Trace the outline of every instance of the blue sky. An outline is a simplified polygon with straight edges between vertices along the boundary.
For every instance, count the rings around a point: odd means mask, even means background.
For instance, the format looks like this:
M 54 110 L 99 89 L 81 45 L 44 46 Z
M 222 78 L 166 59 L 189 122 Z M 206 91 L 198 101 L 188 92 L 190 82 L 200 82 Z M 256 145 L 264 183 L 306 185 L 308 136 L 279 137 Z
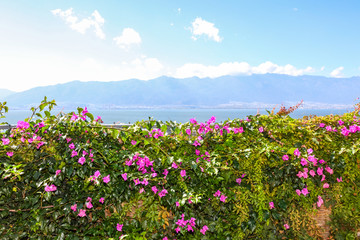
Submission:
M 21 91 L 34 87 L 67 82 L 75 80 L 88 81 L 112 81 L 136 78 L 146 80 L 164 75 L 181 78 L 195 76 L 202 77 L 216 77 L 224 75 L 244 75 L 270 73 L 277 73 L 293 75 L 320 75 L 330 77 L 348 77 L 360 75 L 360 1 L 308 0 L 279 0 L 187 1 L 144 0 L 118 1 L 67 1 L 63 0 L 39 1 L 0 1 L 0 71 L 1 87 L 16 91 Z

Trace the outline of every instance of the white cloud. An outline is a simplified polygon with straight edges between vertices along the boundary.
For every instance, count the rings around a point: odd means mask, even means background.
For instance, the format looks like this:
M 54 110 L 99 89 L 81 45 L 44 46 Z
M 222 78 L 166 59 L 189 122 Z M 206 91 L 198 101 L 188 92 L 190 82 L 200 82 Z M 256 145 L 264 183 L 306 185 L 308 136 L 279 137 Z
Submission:
M 292 65 L 288 64 L 284 66 L 280 66 L 269 61 L 263 63 L 256 67 L 252 67 L 252 73 L 259 74 L 273 73 L 280 74 L 285 74 L 295 76 L 303 75 L 303 74 L 312 72 L 315 70 L 311 67 L 308 67 L 304 69 L 298 69 Z
M 91 58 L 84 59 L 66 58 L 54 56 L 50 54 L 44 55 L 39 55 L 35 58 L 28 56 L 0 56 L 0 63 L 1 69 L 0 74 L 1 84 L 1 88 L 9 89 L 15 91 L 22 91 L 39 86 L 44 86 L 68 82 L 73 80 L 88 81 L 116 81 L 130 79 L 134 78 L 144 80 L 149 80 L 164 75 L 168 71 L 157 58 L 142 56 L 131 61 L 127 60 L 122 60 L 116 63 L 107 63 L 97 59 Z
M 141 38 L 138 32 L 131 28 L 124 28 L 121 35 L 114 38 L 113 39 L 118 46 L 122 48 L 126 49 L 130 47 L 130 45 L 136 44 L 140 44 L 141 42 Z
M 177 11 L 179 15 L 181 12 L 181 8 L 178 8 Z
M 295 76 L 301 75 L 315 71 L 312 67 L 308 67 L 304 69 L 298 69 L 292 65 L 288 64 L 284 66 L 280 66 L 271 62 L 267 61 L 257 66 L 251 66 L 246 62 L 233 62 L 223 63 L 219 65 L 215 66 L 208 66 L 201 64 L 193 64 L 189 63 L 177 68 L 173 76 L 179 78 L 184 78 L 196 76 L 202 78 L 208 77 L 213 78 L 228 75 L 240 75 L 263 74 L 270 73 L 285 74 Z
M 106 81 L 116 81 L 130 79 L 134 78 L 142 80 L 147 80 L 155 78 L 164 75 L 164 67 L 158 59 L 154 58 L 150 58 L 143 56 L 128 62 L 123 61 L 121 64 L 106 64 L 99 62 L 94 59 L 90 58 L 83 61 L 80 65 L 79 70 L 75 79 L 79 79 L 83 81 L 97 81 L 101 80 Z
M 85 34 L 88 29 L 93 28 L 96 35 L 98 37 L 101 39 L 105 39 L 105 35 L 102 29 L 103 26 L 105 21 L 103 17 L 101 17 L 100 13 L 96 10 L 92 13 L 90 17 L 84 18 L 80 20 L 79 18 L 75 16 L 72 8 L 63 11 L 60 9 L 56 9 L 51 11 L 51 12 L 54 16 L 58 16 L 66 22 L 70 27 L 72 29 L 82 34 Z
M 322 66 L 320 70 L 323 71 L 325 68 L 325 66 Z
M 338 78 L 343 77 L 342 72 L 344 68 L 344 67 L 341 66 L 333 70 L 330 74 L 332 77 Z
M 192 22 L 192 26 L 190 29 L 193 34 L 192 37 L 192 39 L 196 40 L 202 35 L 206 35 L 211 39 L 217 42 L 221 42 L 223 40 L 222 39 L 219 35 L 219 29 L 215 27 L 213 23 L 206 21 L 199 17 L 198 17 Z

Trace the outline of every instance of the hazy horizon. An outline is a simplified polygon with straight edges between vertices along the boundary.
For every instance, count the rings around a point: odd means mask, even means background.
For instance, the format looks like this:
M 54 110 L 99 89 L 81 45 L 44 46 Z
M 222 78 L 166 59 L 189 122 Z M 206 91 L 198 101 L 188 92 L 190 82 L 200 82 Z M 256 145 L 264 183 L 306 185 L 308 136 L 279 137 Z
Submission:
M 196 77 L 205 78 L 215 78 L 228 75 L 244 75 L 274 73 L 295 76 L 309 75 L 331 77 L 348 77 L 360 75 L 359 47 L 360 33 L 356 27 L 360 25 L 358 14 L 360 7 L 360 1 L 291 1 L 279 0 L 209 2 L 204 0 L 198 1 L 165 2 L 161 1 L 112 1 L 101 2 L 92 0 L 86 1 L 50 1 L 40 0 L 35 4 L 25 0 L 0 2 L 0 29 L 2 36 L 0 43 L 1 88 L 17 91 L 22 91 L 38 86 L 52 85 L 74 81 L 115 81 L 135 78 L 145 80 L 166 76 L 178 78 Z

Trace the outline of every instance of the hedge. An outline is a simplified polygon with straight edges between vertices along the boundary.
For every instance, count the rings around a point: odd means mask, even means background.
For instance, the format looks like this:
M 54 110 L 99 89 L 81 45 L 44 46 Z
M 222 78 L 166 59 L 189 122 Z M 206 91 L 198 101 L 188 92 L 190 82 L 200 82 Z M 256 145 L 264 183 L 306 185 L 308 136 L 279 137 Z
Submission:
M 329 226 L 331 237 L 337 239 L 355 239 L 360 228 L 360 161 L 359 140 L 360 132 L 359 105 L 355 105 L 355 110 L 340 116 L 308 117 L 293 119 L 283 107 L 276 115 L 273 111 L 265 115 L 249 116 L 245 119 L 228 120 L 220 124 L 213 117 L 203 124 L 191 118 L 188 123 L 164 122 L 148 119 L 120 129 L 102 126 L 100 117 L 95 118 L 84 107 L 75 112 L 52 115 L 50 110 L 57 104 L 45 98 L 38 108 L 32 108 L 33 116 L 17 123 L 17 127 L 1 133 L 0 152 L 0 239 L 320 239 L 323 235 L 314 217 L 320 208 L 331 209 Z M 0 105 L 1 116 L 6 115 L 7 108 L 4 103 Z

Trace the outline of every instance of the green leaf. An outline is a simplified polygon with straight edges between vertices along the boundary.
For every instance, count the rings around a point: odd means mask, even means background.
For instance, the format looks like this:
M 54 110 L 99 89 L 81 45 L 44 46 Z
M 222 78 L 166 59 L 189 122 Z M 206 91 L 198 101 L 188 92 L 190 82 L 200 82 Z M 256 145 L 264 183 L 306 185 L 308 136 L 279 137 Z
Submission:
M 87 114 L 86 112 L 86 116 L 89 117 L 89 118 L 92 122 L 94 119 L 94 118 L 93 114 L 92 114 L 88 112 Z
M 167 125 L 162 125 L 161 127 L 161 131 L 165 134 L 167 131 Z
M 296 150 L 296 148 L 292 148 L 288 150 L 287 153 L 288 154 L 289 154 L 293 155 L 295 150 Z

